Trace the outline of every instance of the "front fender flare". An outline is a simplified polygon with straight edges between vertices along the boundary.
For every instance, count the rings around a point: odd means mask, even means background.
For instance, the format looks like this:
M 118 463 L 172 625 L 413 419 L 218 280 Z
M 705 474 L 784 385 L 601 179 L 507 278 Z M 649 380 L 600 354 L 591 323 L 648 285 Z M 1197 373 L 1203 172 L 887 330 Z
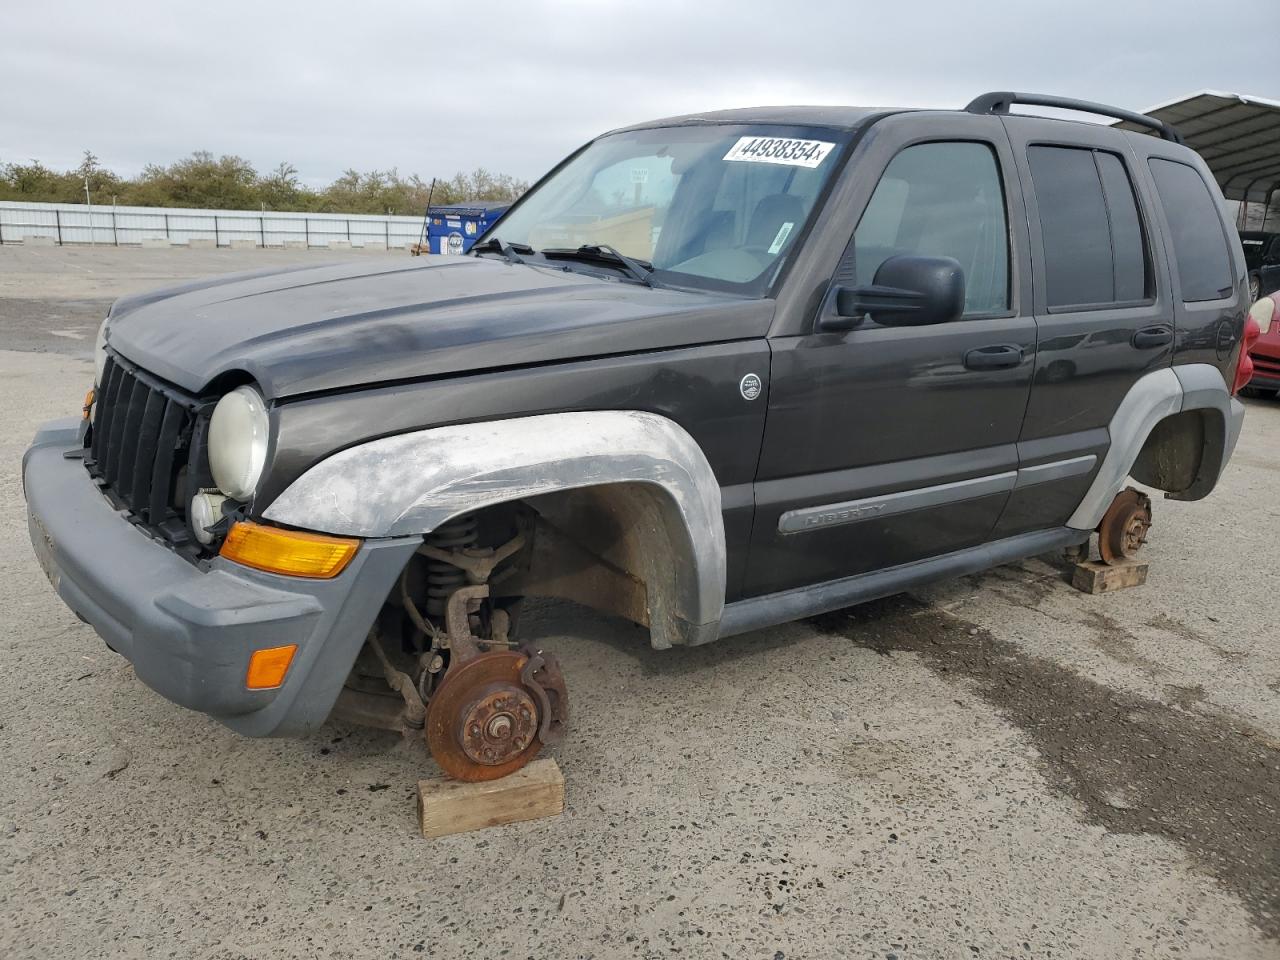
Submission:
M 655 488 L 688 542 L 675 548 L 689 551 L 680 567 L 689 572 L 676 582 L 676 612 L 693 630 L 686 643 L 714 635 L 725 602 L 726 556 L 720 486 L 700 447 L 682 427 L 664 416 L 638 411 L 592 411 L 560 413 L 433 428 L 377 439 L 341 451 L 316 464 L 293 483 L 262 514 L 273 522 L 342 535 L 376 538 L 429 533 L 456 516 L 490 506 L 560 491 L 620 483 L 641 483 Z

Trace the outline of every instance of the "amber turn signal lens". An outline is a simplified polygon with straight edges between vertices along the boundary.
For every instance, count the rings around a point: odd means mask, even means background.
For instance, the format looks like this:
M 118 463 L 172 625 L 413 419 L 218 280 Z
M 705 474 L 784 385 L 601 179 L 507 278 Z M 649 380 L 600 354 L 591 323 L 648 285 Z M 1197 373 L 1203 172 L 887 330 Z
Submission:
M 347 566 L 358 550 L 360 540 L 285 529 L 241 520 L 231 527 L 220 550 L 221 556 L 245 566 L 269 572 L 305 578 L 324 579 L 335 577 Z
M 273 689 L 281 686 L 297 648 L 296 643 L 283 646 L 257 650 L 251 655 L 246 677 L 246 688 L 251 689 Z
M 82 410 L 84 420 L 89 420 L 91 415 L 92 408 L 95 400 L 96 393 L 95 388 L 90 388 L 86 394 Z

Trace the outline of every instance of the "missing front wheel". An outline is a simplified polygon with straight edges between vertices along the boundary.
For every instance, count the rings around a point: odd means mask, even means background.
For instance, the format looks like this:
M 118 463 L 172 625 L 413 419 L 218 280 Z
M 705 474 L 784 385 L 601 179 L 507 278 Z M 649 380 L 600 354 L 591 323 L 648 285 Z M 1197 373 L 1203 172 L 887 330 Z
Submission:
M 435 759 L 449 776 L 472 781 L 496 779 L 524 766 L 543 746 L 560 738 L 569 714 L 565 680 L 553 656 L 540 650 L 518 648 L 515 640 L 521 599 L 501 594 L 502 583 L 518 571 L 532 539 L 532 518 L 515 511 L 504 519 L 469 516 L 451 522 L 428 537 L 403 572 L 369 636 L 334 711 L 348 719 L 405 732 L 421 730 Z

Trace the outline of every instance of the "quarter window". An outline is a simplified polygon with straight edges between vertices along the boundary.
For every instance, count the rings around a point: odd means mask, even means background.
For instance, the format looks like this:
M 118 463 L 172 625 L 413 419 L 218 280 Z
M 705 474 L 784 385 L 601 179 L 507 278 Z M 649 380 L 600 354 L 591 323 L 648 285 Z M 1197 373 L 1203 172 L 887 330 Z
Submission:
M 1079 148 L 1034 146 L 1027 151 L 1038 208 L 1044 260 L 1047 306 L 1051 308 L 1115 305 L 1145 301 L 1151 294 L 1149 259 L 1132 184 L 1120 158 L 1112 153 Z
M 907 147 L 891 160 L 867 206 L 854 235 L 856 279 L 859 284 L 871 284 L 880 265 L 894 255 L 909 254 L 951 257 L 960 262 L 966 281 L 965 311 L 967 315 L 1000 312 L 1008 309 L 1009 248 L 1005 203 L 997 159 L 990 146 L 975 142 L 934 142 Z
M 1229 254 L 1217 206 L 1200 174 L 1188 164 L 1158 158 L 1149 158 L 1149 165 L 1170 227 L 1184 303 L 1229 298 L 1234 287 Z

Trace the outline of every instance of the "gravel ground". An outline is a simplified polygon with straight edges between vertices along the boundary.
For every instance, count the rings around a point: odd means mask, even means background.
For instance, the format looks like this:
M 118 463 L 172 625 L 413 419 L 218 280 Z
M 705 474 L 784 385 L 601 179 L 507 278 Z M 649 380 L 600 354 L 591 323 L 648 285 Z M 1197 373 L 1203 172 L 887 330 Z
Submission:
M 263 266 L 271 252 L 0 249 L 0 771 L 0 957 L 657 957 L 860 958 L 1047 957 L 1280 957 L 1280 663 L 1266 579 L 1280 560 L 1280 511 L 1273 495 L 1280 466 L 1280 404 L 1252 401 L 1236 458 L 1215 496 L 1197 505 L 1157 501 L 1146 587 L 1096 598 L 1072 591 L 1056 558 L 1040 558 L 888 600 L 693 650 L 651 652 L 639 630 L 567 605 L 543 604 L 525 622 L 562 659 L 574 699 L 574 725 L 553 753 L 567 777 L 567 812 L 561 817 L 432 841 L 415 838 L 413 782 L 433 769 L 419 743 L 335 724 L 306 741 L 247 741 L 150 693 L 53 595 L 29 552 L 19 458 L 37 422 L 77 409 L 91 376 L 91 336 L 110 296 L 183 276 Z

